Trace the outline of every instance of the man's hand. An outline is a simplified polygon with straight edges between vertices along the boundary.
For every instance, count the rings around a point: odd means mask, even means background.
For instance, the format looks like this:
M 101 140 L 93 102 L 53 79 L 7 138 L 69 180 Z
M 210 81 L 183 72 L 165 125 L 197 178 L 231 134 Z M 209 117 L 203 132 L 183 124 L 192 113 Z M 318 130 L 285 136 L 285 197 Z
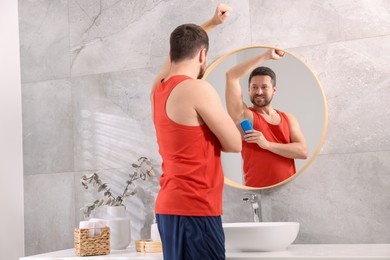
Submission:
M 269 49 L 266 53 L 267 58 L 269 59 L 278 60 L 282 59 L 285 55 L 285 52 L 281 50 L 275 49 Z
M 266 139 L 262 133 L 262 132 L 255 130 L 248 130 L 244 136 L 244 141 L 245 141 L 249 143 L 255 143 L 259 145 L 259 147 L 264 148 L 262 149 L 267 149 L 268 145 L 269 142 Z
M 200 26 L 208 33 L 215 27 L 225 22 L 228 16 L 229 16 L 232 9 L 232 8 L 224 4 L 218 4 L 218 5 L 212 18 Z
M 216 7 L 216 9 L 214 15 L 212 19 L 213 24 L 218 25 L 224 23 L 229 15 L 232 9 L 231 7 L 225 4 L 221 3 Z

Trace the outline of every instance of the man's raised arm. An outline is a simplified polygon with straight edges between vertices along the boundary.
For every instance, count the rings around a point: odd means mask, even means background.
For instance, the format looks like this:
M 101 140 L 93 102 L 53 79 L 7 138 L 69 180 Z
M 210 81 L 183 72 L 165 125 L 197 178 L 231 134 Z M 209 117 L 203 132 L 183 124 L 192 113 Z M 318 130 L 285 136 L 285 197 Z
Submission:
M 240 79 L 249 74 L 253 70 L 265 61 L 271 59 L 281 59 L 285 54 L 275 49 L 269 49 L 268 51 L 238 64 L 229 70 L 226 74 L 226 91 L 225 95 L 227 108 L 229 114 L 237 125 L 242 120 L 249 116 L 246 114 L 248 109 L 246 105 L 243 100 L 242 91 L 240 84 Z
M 218 4 L 212 18 L 211 18 L 200 26 L 208 33 L 212 31 L 212 29 L 221 24 L 224 23 L 227 18 L 230 14 L 232 8 L 224 4 Z M 165 62 L 161 70 L 157 76 L 156 77 L 152 85 L 151 94 L 151 98 L 156 87 L 161 81 L 163 79 L 169 74 L 169 72 L 171 64 L 170 56 L 168 54 L 168 57 Z

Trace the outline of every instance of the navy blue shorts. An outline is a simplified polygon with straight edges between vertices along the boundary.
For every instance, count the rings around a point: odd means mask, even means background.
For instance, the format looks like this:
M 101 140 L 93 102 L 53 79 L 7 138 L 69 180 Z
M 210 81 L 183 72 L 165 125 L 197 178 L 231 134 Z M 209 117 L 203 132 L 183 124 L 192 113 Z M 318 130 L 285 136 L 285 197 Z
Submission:
M 162 242 L 164 260 L 216 260 L 225 259 L 225 238 L 222 226 L 222 221 L 220 216 L 213 217 L 197 216 L 179 216 L 173 215 L 157 214 L 156 217 L 159 231 Z

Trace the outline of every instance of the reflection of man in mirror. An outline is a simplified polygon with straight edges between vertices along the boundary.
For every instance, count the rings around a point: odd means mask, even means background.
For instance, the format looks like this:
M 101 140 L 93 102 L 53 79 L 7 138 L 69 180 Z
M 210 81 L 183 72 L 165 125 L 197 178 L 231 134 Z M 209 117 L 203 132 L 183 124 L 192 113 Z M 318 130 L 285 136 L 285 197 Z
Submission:
M 282 50 L 270 49 L 266 52 L 256 56 L 237 65 L 230 69 L 226 75 L 226 101 L 228 112 L 238 127 L 243 119 L 249 119 L 254 129 L 245 132 L 240 129 L 243 137 L 243 146 L 242 151 L 245 185 L 253 187 L 265 187 L 277 184 L 292 176 L 296 172 L 294 159 L 307 159 L 307 145 L 303 134 L 300 129 L 298 121 L 292 114 L 280 111 L 272 107 L 271 103 L 277 89 L 276 84 L 276 75 L 269 67 L 259 67 L 264 61 L 272 59 L 279 60 L 283 58 L 285 53 Z M 249 74 L 248 91 L 252 106 L 248 107 L 243 101 L 240 83 L 240 79 Z
M 151 98 L 153 117 L 159 148 L 159 152 L 162 158 L 162 174 L 160 180 L 160 190 L 157 197 L 155 209 L 158 227 L 162 241 L 164 259 L 174 260 L 185 259 L 225 259 L 224 235 L 221 218 L 222 210 L 222 195 L 224 180 L 220 157 L 221 150 L 228 152 L 240 152 L 242 147 L 241 136 L 232 119 L 224 109 L 217 93 L 211 85 L 201 78 L 207 64 L 207 54 L 209 43 L 207 32 L 216 26 L 224 22 L 230 13 L 230 7 L 219 4 L 212 19 L 200 26 L 193 24 L 186 24 L 178 26 L 170 35 L 170 52 L 169 57 L 153 84 Z

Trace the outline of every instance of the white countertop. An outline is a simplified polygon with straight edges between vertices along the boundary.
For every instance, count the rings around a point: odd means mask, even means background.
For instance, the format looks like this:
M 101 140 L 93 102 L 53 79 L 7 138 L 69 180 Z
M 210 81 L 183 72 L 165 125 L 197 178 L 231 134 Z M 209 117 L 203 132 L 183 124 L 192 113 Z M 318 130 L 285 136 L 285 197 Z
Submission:
M 275 260 L 284 259 L 308 259 L 313 260 L 322 259 L 337 259 L 344 260 L 348 259 L 359 260 L 384 259 L 390 259 L 390 244 L 296 244 L 290 246 L 287 250 L 275 252 L 226 252 L 226 259 L 233 260 L 242 260 L 265 259 Z M 141 253 L 135 252 L 134 247 L 131 247 L 126 250 L 112 250 L 109 255 L 97 256 L 81 257 L 75 256 L 74 249 L 70 249 L 58 251 L 32 256 L 19 258 L 21 260 L 99 260 L 107 259 L 118 260 L 127 260 L 131 259 L 142 260 L 162 260 L 163 258 L 161 253 Z

